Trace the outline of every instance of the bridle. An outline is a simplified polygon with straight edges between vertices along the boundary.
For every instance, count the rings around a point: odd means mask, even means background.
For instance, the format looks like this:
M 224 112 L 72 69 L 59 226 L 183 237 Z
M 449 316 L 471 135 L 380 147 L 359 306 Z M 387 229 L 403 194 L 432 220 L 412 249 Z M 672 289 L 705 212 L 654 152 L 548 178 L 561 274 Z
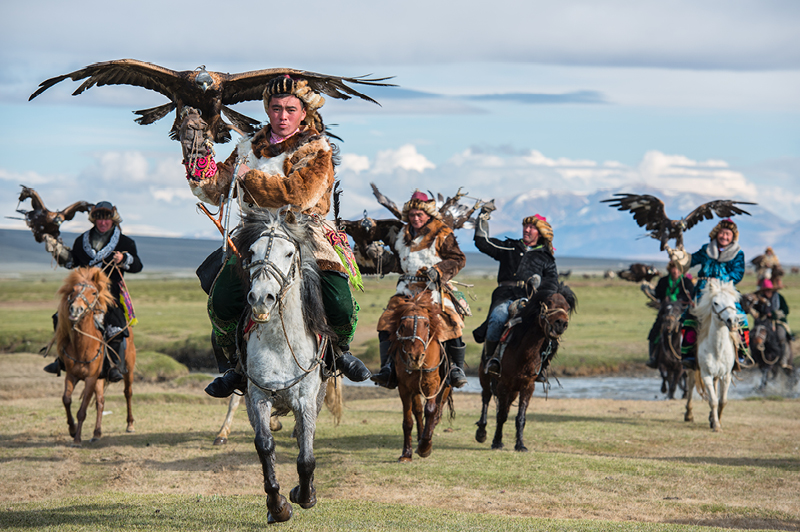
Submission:
M 77 295 L 70 294 L 67 300 L 71 305 L 76 299 L 81 299 L 86 305 L 76 317 L 71 319 L 76 325 L 88 311 L 94 313 L 94 309 L 99 299 L 99 293 L 95 297 L 91 304 L 83 293 L 90 287 L 98 290 L 92 283 L 82 282 L 77 284 L 72 288 L 80 286 L 80 290 Z
M 566 319 L 569 320 L 569 313 L 562 308 L 556 308 L 550 309 L 545 302 L 541 302 L 541 310 L 539 316 L 539 324 L 543 331 L 544 331 L 548 338 L 553 338 L 553 326 L 549 319 L 551 317 L 562 313 Z M 557 338 L 562 335 L 558 334 L 554 336 Z
M 280 284 L 280 290 L 278 294 L 277 299 L 281 313 L 283 308 L 283 300 L 286 294 L 297 278 L 302 278 L 302 273 L 298 266 L 300 258 L 300 251 L 299 244 L 294 240 L 284 235 L 276 233 L 276 228 L 272 226 L 269 230 L 262 232 L 258 239 L 268 236 L 267 248 L 263 259 L 253 261 L 243 267 L 247 270 L 250 270 L 250 281 L 251 283 L 262 275 L 268 278 L 273 278 Z M 276 264 L 269 259 L 275 238 L 280 238 L 292 244 L 295 249 L 295 256 L 288 274 L 284 274 Z

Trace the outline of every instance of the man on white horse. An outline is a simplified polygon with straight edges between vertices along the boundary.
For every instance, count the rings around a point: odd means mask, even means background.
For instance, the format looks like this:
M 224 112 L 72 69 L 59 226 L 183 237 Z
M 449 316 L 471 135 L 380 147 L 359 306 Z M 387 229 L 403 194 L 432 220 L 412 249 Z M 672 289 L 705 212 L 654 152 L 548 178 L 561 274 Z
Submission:
M 68 269 L 89 266 L 96 266 L 104 269 L 111 280 L 111 291 L 115 301 L 108 309 L 103 318 L 104 334 L 107 344 L 109 356 L 114 360 L 115 366 L 110 365 L 107 357 L 104 366 L 104 372 L 110 382 L 118 382 L 124 378 L 120 370 L 125 371 L 123 340 L 129 336 L 128 326 L 136 323 L 132 305 L 123 278 L 125 273 L 139 273 L 143 268 L 134 240 L 122 234 L 120 227 L 122 220 L 115 206 L 107 201 L 100 201 L 89 211 L 89 220 L 94 226 L 77 238 L 71 249 L 49 234 L 44 235 L 46 250 L 51 253 L 58 264 Z M 49 373 L 57 374 L 65 367 L 58 353 L 57 360 L 43 369 Z M 57 314 L 53 316 L 55 324 Z
M 694 297 L 695 303 L 699 300 L 709 279 L 715 278 L 723 282 L 732 281 L 735 286 L 744 278 L 745 268 L 745 256 L 738 243 L 738 228 L 731 219 L 723 219 L 709 232 L 710 242 L 702 246 L 700 250 L 690 255 L 682 249 L 667 248 L 671 260 L 679 264 L 683 272 L 696 265 L 700 265 Z M 697 368 L 697 334 L 698 324 L 690 309 L 684 315 L 682 330 L 683 337 L 681 349 L 683 365 L 691 370 Z M 736 305 L 741 339 L 738 355 L 738 365 L 743 364 L 749 357 L 749 325 L 741 304 L 737 301 Z
M 348 283 L 348 271 L 333 244 L 336 240 L 333 226 L 324 219 L 330 209 L 334 178 L 334 163 L 338 149 L 328 141 L 318 110 L 324 103 L 324 98 L 311 89 L 306 80 L 282 76 L 269 81 L 263 93 L 263 100 L 270 124 L 253 136 L 242 141 L 224 163 L 217 164 L 202 139 L 203 123 L 198 114 L 188 114 L 181 127 L 180 138 L 186 153 L 187 180 L 193 193 L 203 201 L 216 206 L 229 194 L 235 194 L 234 179 L 238 181 L 242 195 L 239 199 L 243 209 L 255 207 L 277 209 L 287 206 L 312 216 L 317 263 L 322 271 L 321 288 L 328 322 L 338 336 L 339 351 L 335 365 L 348 379 L 358 382 L 366 380 L 371 374 L 364 364 L 349 353 L 349 344 L 355 332 L 359 308 L 352 296 Z M 215 397 L 228 397 L 235 389 L 244 387 L 245 379 L 237 369 L 239 358 L 237 351 L 236 328 L 246 304 L 247 284 L 237 276 L 233 267 L 238 260 L 234 253 L 226 262 L 210 292 L 208 310 L 216 340 L 228 358 L 227 364 L 220 364 L 224 375 L 214 380 L 205 391 Z M 239 175 L 232 176 L 239 163 Z

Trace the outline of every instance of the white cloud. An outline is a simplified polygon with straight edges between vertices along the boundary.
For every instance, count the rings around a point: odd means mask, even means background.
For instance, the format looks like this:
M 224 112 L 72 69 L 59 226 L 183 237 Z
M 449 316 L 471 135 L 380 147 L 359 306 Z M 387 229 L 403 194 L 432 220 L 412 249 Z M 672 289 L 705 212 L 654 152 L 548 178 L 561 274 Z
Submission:
M 370 168 L 369 157 L 348 153 L 341 155 L 341 163 L 337 169 L 341 172 L 350 171 L 357 174 Z
M 377 152 L 375 164 L 372 170 L 373 174 L 384 174 L 391 173 L 397 169 L 410 170 L 422 173 L 427 170 L 431 170 L 437 167 L 423 155 L 417 152 L 416 147 L 411 144 L 406 144 L 395 150 L 385 150 Z
M 34 171 L 17 172 L 13 172 L 3 168 L 0 168 L 0 180 L 28 186 L 34 186 L 49 183 L 56 179 L 56 176 L 46 176 Z

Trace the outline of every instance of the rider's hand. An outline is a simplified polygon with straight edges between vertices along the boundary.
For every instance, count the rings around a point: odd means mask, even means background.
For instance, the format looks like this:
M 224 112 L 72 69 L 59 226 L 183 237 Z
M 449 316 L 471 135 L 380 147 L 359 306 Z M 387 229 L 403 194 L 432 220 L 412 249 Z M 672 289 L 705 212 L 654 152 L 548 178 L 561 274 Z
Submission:
M 53 236 L 49 234 L 45 233 L 43 236 L 46 252 L 52 253 L 58 249 L 58 240 Z
M 119 252 L 120 251 L 115 251 L 113 255 L 113 259 L 114 263 L 119 264 L 123 261 L 124 257 L 123 253 Z
M 430 281 L 435 283 L 439 282 L 441 277 L 437 269 L 432 267 L 426 270 L 426 274 L 428 278 Z
M 198 110 L 190 107 L 184 107 L 181 112 L 183 118 L 178 132 L 178 136 L 182 146 L 185 159 L 191 158 L 204 157 L 210 153 L 210 142 L 206 137 L 207 123 L 202 119 Z

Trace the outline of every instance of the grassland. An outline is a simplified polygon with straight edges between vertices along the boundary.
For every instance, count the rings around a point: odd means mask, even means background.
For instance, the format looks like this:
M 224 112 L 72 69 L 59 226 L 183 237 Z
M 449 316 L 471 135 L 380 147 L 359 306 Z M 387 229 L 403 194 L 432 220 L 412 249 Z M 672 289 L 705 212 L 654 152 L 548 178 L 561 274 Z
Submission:
M 646 337 L 656 312 L 645 306 L 646 299 L 637 285 L 620 280 L 572 278 L 569 283 L 579 298 L 578 312 L 573 318 L 553 367 L 558 375 L 585 375 L 626 371 L 643 371 L 647 354 Z M 156 274 L 145 279 L 129 276 L 129 283 L 140 323 L 135 330 L 137 346 L 141 349 L 164 352 L 193 368 L 211 368 L 215 366 L 208 345 L 209 326 L 205 306 L 206 299 L 196 279 L 159 278 Z M 0 279 L 0 352 L 35 352 L 49 340 L 52 329 L 50 317 L 56 307 L 55 294 L 62 276 L 52 275 L 44 277 L 24 277 L 17 279 Z M 354 294 L 361 308 L 359 323 L 353 349 L 374 371 L 379 367 L 376 326 L 379 317 L 394 288 L 395 278 L 372 278 L 365 279 L 365 291 Z M 481 346 L 472 341 L 471 331 L 485 319 L 491 292 L 496 285 L 492 277 L 458 279 L 472 287 L 460 287 L 470 298 L 473 316 L 466 319 L 464 338 L 468 346 L 467 357 L 468 373 L 477 370 Z M 800 276 L 788 276 L 783 294 L 791 307 L 800 308 Z M 748 275 L 739 287 L 743 292 L 755 290 L 755 278 Z M 800 309 L 788 317 L 794 329 L 800 331 Z

